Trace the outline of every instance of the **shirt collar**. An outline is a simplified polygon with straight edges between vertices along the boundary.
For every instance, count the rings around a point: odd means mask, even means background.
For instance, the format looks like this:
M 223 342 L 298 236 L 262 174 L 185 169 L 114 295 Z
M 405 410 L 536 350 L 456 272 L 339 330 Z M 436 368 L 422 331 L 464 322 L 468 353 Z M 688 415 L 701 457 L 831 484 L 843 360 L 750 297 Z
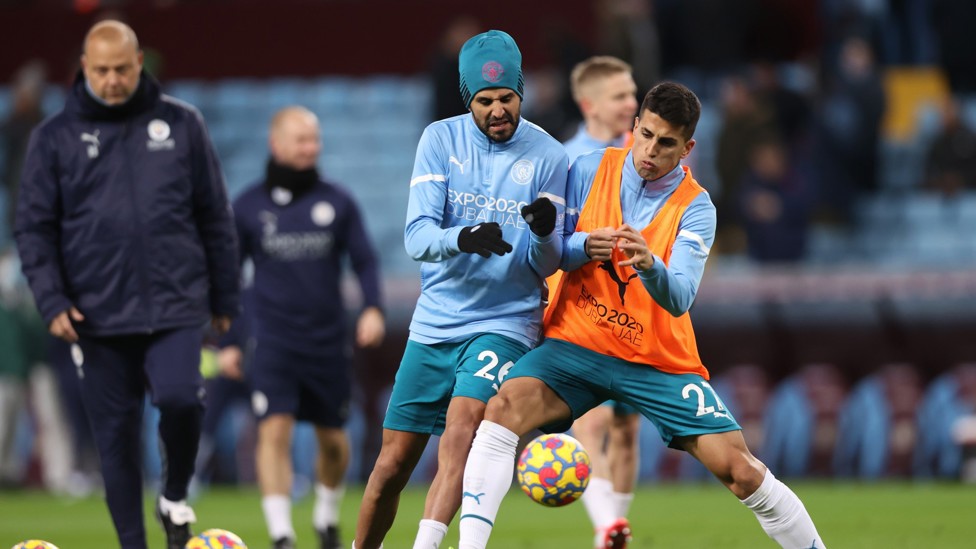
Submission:
M 504 150 L 518 142 L 527 130 L 527 127 L 530 123 L 524 118 L 520 116 L 518 125 L 514 134 L 508 141 L 502 142 L 498 142 L 491 139 L 480 130 L 474 120 L 474 115 L 470 113 L 465 117 L 469 132 L 474 136 L 473 140 L 481 149 L 488 150 L 490 145 L 497 149 Z
M 86 77 L 85 82 L 85 89 L 89 96 L 96 102 L 105 107 L 113 107 L 126 104 L 131 100 L 138 90 L 138 83 L 137 85 L 126 99 L 120 105 L 112 105 L 107 102 L 95 92 Z
M 645 194 L 652 195 L 660 195 L 673 191 L 684 178 L 685 174 L 683 168 L 680 163 L 672 170 L 663 176 L 653 180 L 645 180 L 640 177 L 634 166 L 633 155 L 632 151 L 629 151 L 625 160 L 622 177 L 622 185 L 633 187 L 643 187 Z

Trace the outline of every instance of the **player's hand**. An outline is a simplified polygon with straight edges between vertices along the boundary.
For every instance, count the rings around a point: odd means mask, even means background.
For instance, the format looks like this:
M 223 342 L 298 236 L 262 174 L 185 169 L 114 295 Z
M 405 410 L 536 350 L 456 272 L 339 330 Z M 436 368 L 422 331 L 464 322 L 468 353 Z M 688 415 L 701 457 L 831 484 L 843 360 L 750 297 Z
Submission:
M 626 255 L 628 259 L 618 262 L 618 266 L 632 266 L 638 270 L 645 271 L 651 268 L 654 263 L 654 257 L 648 248 L 645 240 L 641 234 L 635 229 L 625 224 L 612 233 L 617 240 L 617 247 Z
M 360 315 L 357 323 L 356 340 L 358 346 L 366 348 L 376 347 L 381 344 L 385 336 L 385 321 L 382 311 L 376 307 L 367 307 Z
M 217 359 L 218 368 L 220 375 L 233 380 L 241 380 L 243 377 L 243 367 L 242 369 L 243 354 L 242 350 L 237 345 L 231 345 L 218 350 Z
M 84 316 L 73 306 L 67 310 L 60 313 L 53 319 L 49 325 L 49 331 L 52 335 L 61 339 L 69 343 L 76 343 L 78 340 L 78 335 L 73 326 L 73 322 L 80 322 L 84 321 Z
M 475 253 L 485 258 L 490 257 L 492 253 L 501 256 L 513 250 L 512 246 L 502 238 L 502 230 L 497 222 L 491 222 L 465 227 L 458 235 L 458 248 L 465 253 Z
M 616 239 L 614 236 L 614 230 L 609 227 L 592 230 L 589 234 L 585 242 L 584 247 L 586 253 L 592 260 L 600 262 L 611 259 L 612 250 L 616 244 Z
M 538 236 L 543 237 L 547 236 L 552 233 L 555 228 L 557 213 L 556 208 L 548 197 L 540 197 L 533 202 L 521 208 L 521 214 L 529 226 L 530 230 Z
M 229 316 L 213 316 L 211 320 L 211 325 L 214 331 L 218 335 L 222 335 L 226 333 L 230 328 L 232 320 Z

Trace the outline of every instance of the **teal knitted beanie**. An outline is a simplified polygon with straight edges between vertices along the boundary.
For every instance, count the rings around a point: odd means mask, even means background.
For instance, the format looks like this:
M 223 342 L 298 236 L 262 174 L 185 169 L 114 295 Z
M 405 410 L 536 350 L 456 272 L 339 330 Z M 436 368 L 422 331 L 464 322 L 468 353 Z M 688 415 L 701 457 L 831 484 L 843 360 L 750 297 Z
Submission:
M 521 66 L 522 56 L 513 38 L 503 31 L 490 30 L 470 38 L 462 47 L 459 56 L 460 91 L 464 105 L 469 106 L 473 97 L 481 90 L 489 88 L 508 88 L 514 90 L 522 99 L 524 83 Z

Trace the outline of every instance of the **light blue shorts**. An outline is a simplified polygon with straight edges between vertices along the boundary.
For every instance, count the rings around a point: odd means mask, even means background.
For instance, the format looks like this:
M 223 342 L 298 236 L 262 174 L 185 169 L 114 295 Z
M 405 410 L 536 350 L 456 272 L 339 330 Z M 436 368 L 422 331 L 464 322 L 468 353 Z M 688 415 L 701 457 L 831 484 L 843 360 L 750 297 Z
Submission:
M 464 341 L 429 345 L 408 341 L 396 377 L 383 425 L 387 429 L 437 435 L 442 434 L 445 425 L 447 409 L 451 399 L 457 396 L 469 397 L 485 402 L 497 393 L 499 385 L 515 362 L 529 351 L 528 347 L 513 339 L 495 334 L 479 334 Z
M 707 381 L 699 374 L 669 374 L 646 365 L 637 364 L 600 354 L 580 346 L 556 339 L 547 339 L 537 348 L 531 351 L 518 361 L 506 378 L 529 377 L 540 379 L 568 404 L 572 412 L 572 419 L 556 424 L 541 427 L 544 432 L 561 432 L 569 429 L 573 420 L 609 399 L 631 405 L 655 424 L 664 442 L 671 446 L 674 438 L 739 430 L 740 426 Z

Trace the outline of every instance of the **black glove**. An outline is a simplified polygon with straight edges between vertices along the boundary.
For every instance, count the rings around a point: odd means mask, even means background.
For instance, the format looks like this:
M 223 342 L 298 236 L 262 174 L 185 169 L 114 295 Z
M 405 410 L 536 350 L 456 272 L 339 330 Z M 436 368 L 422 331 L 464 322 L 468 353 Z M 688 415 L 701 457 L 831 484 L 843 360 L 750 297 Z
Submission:
M 544 237 L 552 233 L 555 227 L 557 212 L 556 208 L 548 198 L 544 197 L 540 197 L 530 204 L 521 208 L 521 214 L 528 224 L 533 233 L 541 237 Z
M 497 222 L 490 222 L 466 227 L 461 230 L 458 237 L 458 248 L 465 253 L 475 253 L 487 259 L 493 253 L 500 256 L 512 251 L 513 247 L 502 238 L 502 230 Z

